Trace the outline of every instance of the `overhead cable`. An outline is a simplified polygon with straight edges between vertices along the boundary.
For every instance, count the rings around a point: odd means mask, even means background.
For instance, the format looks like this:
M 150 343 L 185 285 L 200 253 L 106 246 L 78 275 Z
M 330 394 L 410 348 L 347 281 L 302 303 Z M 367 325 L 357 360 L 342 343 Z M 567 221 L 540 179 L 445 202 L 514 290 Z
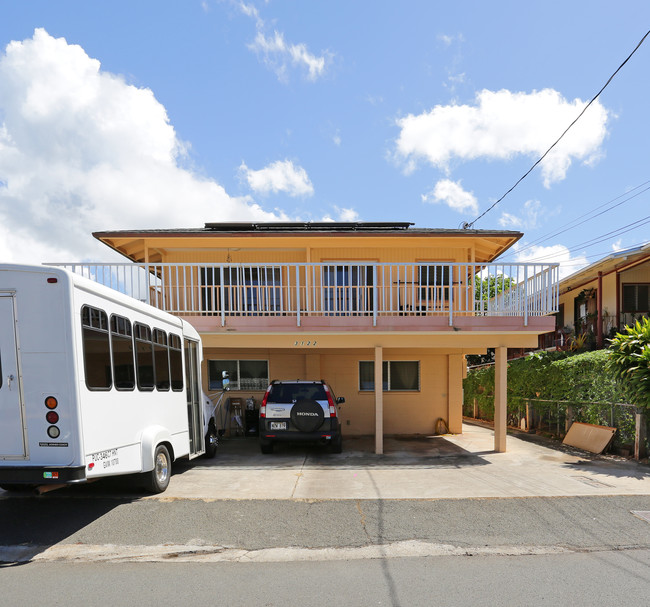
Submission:
M 621 227 L 605 234 L 597 236 L 587 241 L 573 246 L 570 250 L 574 250 L 580 248 L 587 248 L 628 232 L 632 231 L 645 225 L 650 223 L 650 216 L 647 216 L 636 221 Z M 537 262 L 554 257 L 558 254 L 554 252 L 535 257 L 526 261 L 531 262 Z
M 564 226 L 564 228 L 557 231 L 548 233 L 527 244 L 515 252 L 516 254 L 520 254 L 525 251 L 535 246 L 537 246 L 557 236 L 586 223 L 597 217 L 617 208 L 622 205 L 634 199 L 640 195 L 650 190 L 650 181 L 647 181 L 608 201 L 597 207 L 588 213 L 579 216 Z M 616 201 L 625 196 L 629 196 L 620 202 Z M 506 257 L 515 254 L 511 252 L 503 256 Z M 643 187 L 643 189 L 631 195 L 630 194 Z M 612 205 L 602 210 L 600 210 L 609 205 Z
M 634 49 L 615 71 L 596 94 L 586 105 L 580 113 L 563 132 L 560 136 L 534 164 L 530 168 L 525 174 L 521 176 L 513 186 L 508 190 L 484 212 L 471 222 L 462 224 L 464 229 L 469 229 L 479 220 L 495 207 L 519 185 L 544 159 L 551 151 L 562 139 L 606 88 L 617 74 L 635 53 L 645 40 L 650 34 L 650 29 L 641 39 Z

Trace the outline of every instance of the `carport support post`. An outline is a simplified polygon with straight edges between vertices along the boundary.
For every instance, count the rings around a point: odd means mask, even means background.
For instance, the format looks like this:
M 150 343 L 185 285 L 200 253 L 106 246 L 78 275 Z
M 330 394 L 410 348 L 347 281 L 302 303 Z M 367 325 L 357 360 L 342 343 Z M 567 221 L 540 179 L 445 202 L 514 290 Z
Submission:
M 494 450 L 497 452 L 506 452 L 507 406 L 507 347 L 497 347 L 495 350 L 495 385 L 494 408 Z
M 381 346 L 375 346 L 374 376 L 375 396 L 375 454 L 383 454 L 383 354 Z

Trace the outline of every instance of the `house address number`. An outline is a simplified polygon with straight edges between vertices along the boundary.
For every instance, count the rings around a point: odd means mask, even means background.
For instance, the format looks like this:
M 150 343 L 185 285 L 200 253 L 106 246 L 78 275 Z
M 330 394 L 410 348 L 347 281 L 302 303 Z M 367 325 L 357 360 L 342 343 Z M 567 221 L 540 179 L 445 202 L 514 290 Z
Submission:
M 295 347 L 312 347 L 317 345 L 317 340 L 297 340 L 293 343 Z

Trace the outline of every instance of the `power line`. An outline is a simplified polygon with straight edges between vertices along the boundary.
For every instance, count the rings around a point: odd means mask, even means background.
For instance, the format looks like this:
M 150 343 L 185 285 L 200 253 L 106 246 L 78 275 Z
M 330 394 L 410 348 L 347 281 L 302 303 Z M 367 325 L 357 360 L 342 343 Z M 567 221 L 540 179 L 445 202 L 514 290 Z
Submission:
M 609 255 L 616 254 L 625 250 L 638 248 L 648 243 L 648 241 L 646 240 L 633 245 L 627 246 L 619 251 L 615 250 L 604 251 L 597 253 L 589 255 L 583 257 L 583 259 L 588 260 L 599 258 L 604 258 L 603 256 Z M 571 262 L 560 262 L 563 267 L 567 267 L 584 266 L 584 263 L 580 261 L 571 260 Z
M 586 248 L 593 246 L 609 239 L 634 230 L 647 224 L 650 223 L 650 216 L 648 216 L 621 227 L 602 235 L 597 236 L 591 239 L 573 246 L 569 251 L 581 248 Z M 555 256 L 555 253 L 549 253 L 526 261 L 529 262 L 538 262 Z
M 509 252 L 504 255 L 506 258 L 516 253 L 518 255 L 525 251 L 534 247 L 570 230 L 583 224 L 630 201 L 642 194 L 650 190 L 650 180 L 649 180 L 606 202 L 597 207 L 588 213 L 579 216 L 564 226 L 564 228 L 541 236 L 515 252 Z M 645 186 L 648 186 L 616 204 L 613 204 L 621 198 L 629 195 L 636 190 Z M 606 206 L 610 206 L 601 211 Z
M 479 220 L 495 207 L 518 186 L 520 182 L 524 180 L 544 159 L 550 152 L 561 140 L 605 89 L 617 74 L 636 52 L 650 34 L 650 29 L 641 39 L 634 49 L 615 71 L 594 97 L 590 100 L 580 113 L 564 131 L 560 136 L 534 164 L 530 168 L 525 174 L 520 177 L 514 185 L 485 211 L 472 222 L 463 224 L 463 229 L 469 229 Z

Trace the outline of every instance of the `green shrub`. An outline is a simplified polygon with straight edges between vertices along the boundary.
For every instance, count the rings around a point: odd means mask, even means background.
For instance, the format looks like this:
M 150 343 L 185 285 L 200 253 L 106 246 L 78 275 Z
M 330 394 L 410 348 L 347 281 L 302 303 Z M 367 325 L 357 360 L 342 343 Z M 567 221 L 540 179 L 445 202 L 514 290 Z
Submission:
M 631 421 L 625 411 L 614 411 L 611 404 L 627 402 L 621 386 L 617 384 L 613 375 L 608 368 L 609 351 L 604 350 L 583 353 L 559 352 L 542 352 L 508 362 L 507 406 L 509 419 L 515 420 L 524 415 L 526 402 L 530 399 L 534 405 L 536 413 L 561 434 L 563 432 L 567 406 L 571 406 L 575 420 L 600 425 L 610 425 L 612 421 L 626 427 L 623 434 L 627 435 Z M 474 399 L 477 403 L 480 418 L 494 420 L 494 366 L 470 371 L 464 383 L 464 415 L 474 416 Z

